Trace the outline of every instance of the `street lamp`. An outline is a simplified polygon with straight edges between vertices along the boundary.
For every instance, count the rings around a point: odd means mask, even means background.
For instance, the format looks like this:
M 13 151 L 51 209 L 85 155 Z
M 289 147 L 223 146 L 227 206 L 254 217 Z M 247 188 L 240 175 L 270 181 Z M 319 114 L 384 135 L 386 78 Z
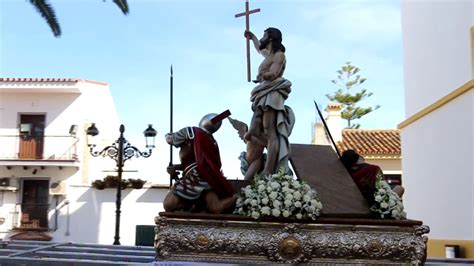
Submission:
M 94 149 L 96 145 L 93 141 L 94 138 L 90 138 L 98 135 L 99 131 L 93 122 L 90 127 L 86 131 L 87 135 L 91 137 L 88 138 L 88 145 L 90 149 L 90 154 L 95 157 L 100 155 L 104 157 L 107 156 L 116 161 L 118 177 L 118 181 L 116 199 L 116 213 L 114 245 L 120 245 L 120 227 L 121 189 L 123 168 L 125 161 L 133 157 L 142 157 L 147 158 L 151 156 L 154 145 L 154 140 L 157 132 L 150 123 L 144 133 L 146 140 L 146 147 L 148 150 L 142 152 L 137 148 L 133 146 L 125 139 L 123 135 L 125 128 L 123 124 L 119 127 L 120 134 L 119 138 L 111 145 L 106 147 L 99 151 L 95 151 Z

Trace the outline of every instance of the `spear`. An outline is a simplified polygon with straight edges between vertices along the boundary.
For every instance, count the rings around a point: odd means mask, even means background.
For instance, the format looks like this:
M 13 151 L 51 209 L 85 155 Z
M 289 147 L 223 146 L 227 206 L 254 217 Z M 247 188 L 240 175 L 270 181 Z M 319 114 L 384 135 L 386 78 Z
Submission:
M 326 130 L 335 149 L 339 158 L 341 158 L 341 155 L 331 134 L 324 118 L 323 117 L 321 112 L 315 100 L 313 100 L 315 105 L 320 118 L 321 119 Z
M 168 132 L 173 133 L 173 68 L 171 64 L 170 71 L 170 131 Z M 173 145 L 170 145 L 170 157 L 169 166 L 172 166 L 173 162 Z M 174 178 L 174 174 L 170 174 L 170 188 L 172 187 L 172 183 Z

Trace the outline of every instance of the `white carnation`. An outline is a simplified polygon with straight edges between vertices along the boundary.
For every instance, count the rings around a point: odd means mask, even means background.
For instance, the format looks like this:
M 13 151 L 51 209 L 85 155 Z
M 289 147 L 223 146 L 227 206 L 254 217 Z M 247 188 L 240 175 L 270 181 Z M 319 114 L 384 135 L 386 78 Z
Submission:
M 270 207 L 266 206 L 265 206 L 261 208 L 261 211 L 262 215 L 270 215 L 270 209 L 271 211 Z
M 303 200 L 304 202 L 308 202 L 308 204 L 311 200 L 311 199 L 310 195 L 306 194 L 303 196 Z
M 284 187 L 288 187 L 289 186 L 289 182 L 285 181 L 282 183 L 283 188 Z
M 257 202 L 258 204 L 257 200 L 253 199 L 254 200 L 251 200 L 250 204 L 253 206 L 257 206 Z
M 258 192 L 260 193 L 266 189 L 265 185 L 261 184 L 258 186 Z
M 269 196 L 271 200 L 272 199 L 273 200 L 277 198 L 278 194 L 277 192 L 273 191 L 272 191 Z
M 300 200 L 302 196 L 300 192 L 299 191 L 295 191 L 293 194 L 294 199 L 296 200 Z
M 292 205 L 292 201 L 290 200 L 285 200 L 284 203 L 285 206 L 288 207 Z
M 296 189 L 299 189 L 301 185 L 300 182 L 295 180 L 295 181 L 292 182 L 292 187 Z
M 390 199 L 388 204 L 389 204 L 390 207 L 392 207 L 396 205 L 396 204 L 395 200 L 391 199 Z
M 247 198 L 252 197 L 253 193 L 254 194 L 250 186 L 247 186 L 244 190 L 245 195 Z
M 322 203 L 320 202 L 319 201 L 316 205 L 317 210 L 318 209 L 322 209 Z
M 284 210 L 282 214 L 284 216 L 282 217 L 286 217 L 285 218 L 290 216 L 290 212 L 288 210 Z
M 395 208 L 392 212 L 392 216 L 395 217 L 396 217 L 400 214 L 398 210 L 396 209 Z
M 375 197 L 375 201 L 380 202 L 382 201 L 382 196 L 378 195 L 376 196 Z
M 279 183 L 277 182 L 272 182 L 271 185 L 272 189 L 276 190 L 277 189 L 281 187 Z
M 303 204 L 299 201 L 296 201 L 294 204 L 294 205 L 296 208 L 300 208 L 302 205 Z
M 302 219 L 302 217 L 303 217 L 301 213 L 297 213 L 299 214 L 296 214 L 296 218 L 298 219 Z
M 261 200 L 262 204 L 267 205 L 269 203 L 269 199 L 266 197 Z
M 295 197 L 291 194 L 287 194 L 285 198 L 286 200 L 290 200 L 290 201 Z
M 277 207 L 281 206 L 281 202 L 277 200 L 274 200 L 273 202 L 273 206 L 276 207 Z
M 252 211 L 252 212 L 251 216 L 255 219 L 258 219 L 260 217 L 260 213 L 256 211 Z
M 387 202 L 383 202 L 380 204 L 381 208 L 385 208 L 383 209 L 388 208 L 388 206 L 389 206 Z
M 275 208 L 276 209 L 272 209 L 272 214 L 275 218 L 276 217 L 280 216 L 281 212 L 280 210 Z

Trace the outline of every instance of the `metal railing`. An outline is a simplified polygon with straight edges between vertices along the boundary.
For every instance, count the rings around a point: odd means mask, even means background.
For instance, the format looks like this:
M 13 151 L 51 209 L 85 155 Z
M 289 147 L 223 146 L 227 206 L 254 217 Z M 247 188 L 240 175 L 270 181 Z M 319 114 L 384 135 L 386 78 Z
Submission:
M 0 160 L 49 160 L 53 161 L 58 160 L 65 160 L 76 161 L 78 160 L 77 151 L 77 144 L 79 140 L 78 138 L 71 136 L 58 136 L 28 135 L 0 135 L 0 147 L 3 147 L 0 151 Z

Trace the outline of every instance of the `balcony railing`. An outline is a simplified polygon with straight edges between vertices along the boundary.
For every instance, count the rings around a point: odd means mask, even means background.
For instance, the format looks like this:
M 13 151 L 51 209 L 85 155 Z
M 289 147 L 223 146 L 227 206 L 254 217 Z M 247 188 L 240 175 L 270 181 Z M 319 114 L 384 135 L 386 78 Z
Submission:
M 77 153 L 77 144 L 79 139 L 72 136 L 54 136 L 32 135 L 23 134 L 25 135 L 0 135 L 0 160 L 37 160 L 60 161 L 77 161 L 78 158 Z

